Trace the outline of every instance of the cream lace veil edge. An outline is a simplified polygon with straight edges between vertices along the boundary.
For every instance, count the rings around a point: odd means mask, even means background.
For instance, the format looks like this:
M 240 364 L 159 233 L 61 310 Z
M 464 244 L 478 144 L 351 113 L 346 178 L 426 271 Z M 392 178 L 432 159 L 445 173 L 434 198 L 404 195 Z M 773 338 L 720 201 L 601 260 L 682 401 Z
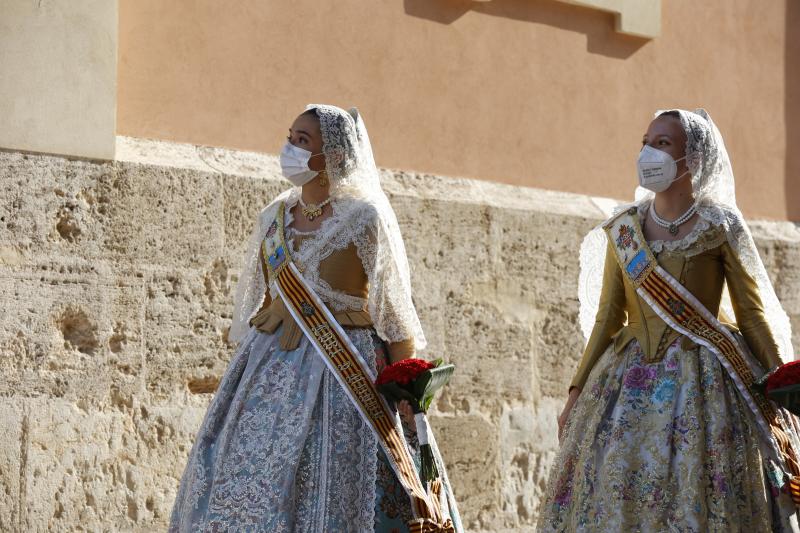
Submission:
M 710 223 L 725 228 L 728 241 L 743 265 L 757 283 L 767 322 L 779 347 L 782 360 L 786 362 L 792 360 L 794 354 L 791 342 L 791 327 L 789 318 L 780 303 L 761 259 L 750 231 L 736 203 L 734 176 L 730 159 L 720 132 L 705 109 L 698 109 L 693 112 L 675 109 L 678 113 L 687 136 L 687 163 L 692 173 L 692 182 L 699 215 Z M 580 253 L 579 296 L 580 306 L 579 318 L 583 334 L 587 342 L 595 323 L 601 289 L 607 241 L 600 224 L 588 233 L 582 243 Z M 654 194 L 637 186 L 634 202 L 618 206 L 614 214 L 634 206 L 641 209 L 652 201 Z M 730 317 L 734 316 L 727 288 L 724 288 L 722 310 Z M 658 110 L 656 116 L 668 110 Z
M 381 186 L 368 134 L 363 119 L 354 107 L 348 111 L 334 106 L 314 104 L 305 109 L 315 111 L 320 122 L 327 171 L 331 184 L 331 193 L 334 215 L 325 221 L 315 237 L 315 249 L 327 254 L 355 243 L 370 283 L 367 306 L 379 336 L 390 343 L 414 338 L 416 349 L 424 349 L 426 340 L 412 298 L 409 267 L 403 241 L 395 214 Z M 249 330 L 249 319 L 261 304 L 267 289 L 259 260 L 259 247 L 270 221 L 264 219 L 264 213 L 277 202 L 297 200 L 301 188 L 294 187 L 281 194 L 260 213 L 249 240 L 234 298 L 234 310 L 229 339 L 234 342 L 240 342 Z M 316 280 L 324 287 L 325 281 Z M 316 256 L 317 264 L 323 258 Z

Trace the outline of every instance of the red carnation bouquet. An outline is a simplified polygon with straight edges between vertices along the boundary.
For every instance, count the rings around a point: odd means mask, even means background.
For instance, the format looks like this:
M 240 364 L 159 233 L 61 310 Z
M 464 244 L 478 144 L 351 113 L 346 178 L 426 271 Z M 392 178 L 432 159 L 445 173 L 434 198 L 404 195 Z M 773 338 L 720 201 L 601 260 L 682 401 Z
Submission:
M 781 365 L 765 375 L 754 384 L 754 388 L 789 411 L 796 415 L 800 416 L 800 361 L 795 361 Z
M 426 415 L 436 391 L 443 387 L 449 380 L 456 368 L 451 364 L 444 364 L 442 358 L 431 362 L 421 359 L 412 358 L 399 361 L 385 367 L 376 380 L 376 388 L 390 401 L 398 402 L 405 400 L 409 402 L 415 415 L 415 420 L 420 447 L 420 462 L 421 478 L 423 482 L 434 481 L 439 475 L 429 441 L 429 431 Z

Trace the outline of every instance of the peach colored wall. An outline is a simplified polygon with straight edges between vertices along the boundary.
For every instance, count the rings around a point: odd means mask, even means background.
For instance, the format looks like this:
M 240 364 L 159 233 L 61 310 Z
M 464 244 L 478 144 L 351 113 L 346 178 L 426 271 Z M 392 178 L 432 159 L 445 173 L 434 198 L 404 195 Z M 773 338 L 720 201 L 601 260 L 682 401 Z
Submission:
M 661 37 L 650 41 L 614 33 L 613 15 L 549 0 L 495 0 L 487 3 L 464 0 L 286 0 L 221 2 L 209 0 L 120 0 L 118 133 L 276 153 L 294 116 L 310 101 L 358 106 L 366 119 L 379 165 L 620 198 L 630 197 L 635 181 L 634 163 L 641 136 L 655 108 L 706 106 L 725 136 L 737 176 L 739 204 L 749 217 L 800 220 L 800 162 L 797 148 L 787 151 L 787 142 L 800 142 L 800 75 L 796 69 L 798 37 L 787 29 L 800 27 L 798 0 L 670 0 L 663 2 Z

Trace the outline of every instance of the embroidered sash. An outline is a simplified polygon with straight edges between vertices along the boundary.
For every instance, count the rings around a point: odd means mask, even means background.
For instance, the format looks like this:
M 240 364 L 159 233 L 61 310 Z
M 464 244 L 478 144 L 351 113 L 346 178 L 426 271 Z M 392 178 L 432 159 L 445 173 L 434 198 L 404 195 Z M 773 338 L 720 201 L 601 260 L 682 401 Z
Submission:
M 633 207 L 611 219 L 603 228 L 615 251 L 619 265 L 638 293 L 669 326 L 714 353 L 737 387 L 742 397 L 753 412 L 760 429 L 773 449 L 776 457 L 789 472 L 789 491 L 796 504 L 800 505 L 800 468 L 799 459 L 789 424 L 783 413 L 763 395 L 753 392 L 751 388 L 755 378 L 739 343 L 730 331 L 684 287 L 659 265 L 643 234 L 638 218 L 637 209 Z
M 276 281 L 278 292 L 290 313 L 337 380 L 367 425 L 373 431 L 385 453 L 391 466 L 410 499 L 414 520 L 408 524 L 413 533 L 427 531 L 452 531 L 448 527 L 449 519 L 443 524 L 439 504 L 435 497 L 429 497 L 421 482 L 396 417 L 374 386 L 375 378 L 367 364 L 334 316 L 303 278 L 297 266 L 292 260 L 284 236 L 285 203 L 280 202 L 277 206 L 262 245 L 261 253 L 269 270 L 270 278 Z

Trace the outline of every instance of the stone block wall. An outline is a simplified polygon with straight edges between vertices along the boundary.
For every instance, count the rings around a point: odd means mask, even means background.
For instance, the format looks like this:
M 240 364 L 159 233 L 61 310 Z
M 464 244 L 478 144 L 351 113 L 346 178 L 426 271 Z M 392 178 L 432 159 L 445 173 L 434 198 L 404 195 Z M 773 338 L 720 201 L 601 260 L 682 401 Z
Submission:
M 284 187 L 275 158 L 221 150 L 120 138 L 118 161 L 105 163 L 0 151 L 0 475 L 0 531 L 164 531 L 186 457 L 214 388 L 232 353 L 227 340 L 232 298 L 245 241 L 258 210 Z M 578 250 L 582 236 L 602 218 L 610 202 L 582 196 L 385 170 L 384 181 L 404 233 L 418 307 L 430 344 L 425 355 L 446 358 L 458 365 L 457 375 L 438 400 L 432 419 L 469 532 L 533 532 L 538 504 L 556 447 L 556 417 L 582 349 L 577 300 Z M 800 332 L 800 228 L 788 223 L 759 223 L 752 225 L 767 265 L 796 328 Z

